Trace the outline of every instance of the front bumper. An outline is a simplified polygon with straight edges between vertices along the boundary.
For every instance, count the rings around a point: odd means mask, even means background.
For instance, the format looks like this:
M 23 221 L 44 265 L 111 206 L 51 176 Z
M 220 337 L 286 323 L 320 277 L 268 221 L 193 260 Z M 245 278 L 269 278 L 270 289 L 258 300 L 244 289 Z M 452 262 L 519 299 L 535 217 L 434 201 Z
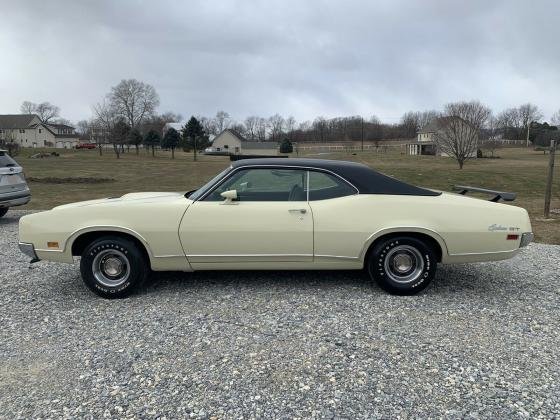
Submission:
M 37 262 L 40 261 L 35 251 L 34 246 L 33 244 L 27 243 L 19 242 L 19 248 L 21 252 L 28 256 L 32 258 L 31 263 Z
M 0 208 L 7 207 L 14 207 L 24 205 L 29 202 L 31 198 L 31 194 L 28 192 L 22 193 L 4 196 L 0 196 Z

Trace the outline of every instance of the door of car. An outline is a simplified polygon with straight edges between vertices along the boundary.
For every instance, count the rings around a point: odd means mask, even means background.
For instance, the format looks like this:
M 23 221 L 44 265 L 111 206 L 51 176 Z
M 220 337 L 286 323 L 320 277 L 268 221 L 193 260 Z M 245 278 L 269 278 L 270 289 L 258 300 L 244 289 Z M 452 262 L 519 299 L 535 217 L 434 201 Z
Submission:
M 180 238 L 186 255 L 191 264 L 201 263 L 244 262 L 288 262 L 311 261 L 313 257 L 313 218 L 307 199 L 307 172 L 302 169 L 271 167 L 239 168 L 190 206 L 184 216 L 179 229 Z M 235 191 L 237 198 L 233 200 L 226 199 L 220 194 Z

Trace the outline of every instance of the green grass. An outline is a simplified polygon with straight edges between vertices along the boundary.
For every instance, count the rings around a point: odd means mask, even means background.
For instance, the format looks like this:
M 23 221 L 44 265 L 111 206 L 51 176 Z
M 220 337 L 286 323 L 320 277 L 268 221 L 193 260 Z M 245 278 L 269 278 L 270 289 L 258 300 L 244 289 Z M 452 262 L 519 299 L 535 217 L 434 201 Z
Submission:
M 138 156 L 132 151 L 123 155 L 117 160 L 112 152 L 107 149 L 101 157 L 96 150 L 57 150 L 62 156 L 34 160 L 29 157 L 38 150 L 24 150 L 16 159 L 24 168 L 27 176 L 37 178 L 113 178 L 115 182 L 57 184 L 48 182 L 29 182 L 33 197 L 27 208 L 34 209 L 47 209 L 60 204 L 76 201 L 113 196 L 135 191 L 185 191 L 197 188 L 231 163 L 224 157 L 199 156 L 198 162 L 193 162 L 191 154 L 176 151 L 176 157 L 173 161 L 168 152 L 157 152 L 155 159 L 143 150 Z M 518 197 L 514 204 L 525 207 L 530 213 L 537 240 L 541 242 L 560 244 L 560 218 L 557 214 L 551 221 L 542 220 L 548 155 L 523 148 L 511 148 L 498 150 L 499 159 L 480 159 L 469 161 L 461 171 L 452 159 L 432 156 L 407 156 L 396 149 L 385 153 L 366 152 L 353 154 L 346 152 L 306 156 L 319 158 L 352 160 L 364 163 L 385 173 L 414 184 L 449 191 L 455 183 L 516 192 Z M 552 208 L 560 208 L 560 161 L 556 166 Z

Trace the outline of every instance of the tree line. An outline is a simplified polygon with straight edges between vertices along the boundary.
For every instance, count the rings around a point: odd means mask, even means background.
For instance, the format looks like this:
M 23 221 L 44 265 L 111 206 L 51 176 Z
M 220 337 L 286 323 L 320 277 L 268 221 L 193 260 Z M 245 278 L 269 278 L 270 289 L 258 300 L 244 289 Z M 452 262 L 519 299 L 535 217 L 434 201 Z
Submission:
M 133 79 L 122 81 L 111 89 L 100 102 L 93 106 L 93 115 L 91 119 L 77 122 L 77 131 L 83 136 L 88 136 L 99 144 L 112 144 L 117 156 L 132 146 L 138 151 L 140 145 L 144 145 L 154 153 L 158 146 L 174 151 L 176 147 L 199 151 L 209 146 L 209 136 L 221 133 L 225 128 L 233 129 L 250 141 L 330 142 L 354 142 L 358 141 L 377 142 L 381 140 L 410 139 L 415 138 L 417 133 L 433 121 L 449 115 L 463 107 L 453 105 L 471 103 L 484 108 L 484 119 L 473 123 L 477 128 L 477 136 L 490 144 L 492 140 L 502 139 L 531 141 L 535 144 L 546 143 L 560 123 L 560 109 L 553 115 L 550 124 L 543 122 L 543 113 L 536 105 L 529 103 L 506 109 L 494 114 L 491 109 L 476 101 L 448 104 L 441 110 L 410 111 L 403 114 L 397 123 L 384 122 L 374 115 L 369 117 L 355 116 L 328 118 L 320 116 L 311 121 L 298 121 L 292 116 L 285 117 L 277 113 L 269 117 L 249 116 L 242 121 L 235 121 L 228 112 L 221 110 L 212 117 L 194 116 L 177 132 L 169 129 L 163 139 L 163 127 L 168 123 L 182 121 L 182 115 L 170 112 L 160 114 L 156 111 L 160 103 L 159 96 L 152 85 Z M 49 122 L 58 117 L 61 109 L 47 102 L 38 104 L 27 101 L 22 104 L 21 113 L 37 113 L 43 122 Z

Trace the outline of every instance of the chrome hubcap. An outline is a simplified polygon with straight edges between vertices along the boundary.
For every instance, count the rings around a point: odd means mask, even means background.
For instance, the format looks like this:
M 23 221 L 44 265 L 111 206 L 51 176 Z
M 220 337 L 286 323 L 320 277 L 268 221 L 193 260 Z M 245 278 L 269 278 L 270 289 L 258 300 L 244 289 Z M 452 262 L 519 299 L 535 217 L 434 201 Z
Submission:
M 384 265 L 385 272 L 390 279 L 396 282 L 404 284 L 416 281 L 421 275 L 424 269 L 424 261 L 420 252 L 414 247 L 407 245 L 399 245 L 389 250 L 385 258 Z
M 103 271 L 107 274 L 111 276 L 117 276 L 121 274 L 123 270 L 123 263 L 120 259 L 113 257 L 109 257 L 103 262 L 104 266 L 103 267 Z
M 127 256 L 119 250 L 113 249 L 107 249 L 98 253 L 95 257 L 92 264 L 92 269 L 94 276 L 98 282 L 107 287 L 115 287 L 125 283 L 130 274 L 130 265 Z
M 398 254 L 394 257 L 393 261 L 393 265 L 396 271 L 400 273 L 405 273 L 410 270 L 413 264 L 412 257 L 411 259 L 410 255 L 404 254 Z

